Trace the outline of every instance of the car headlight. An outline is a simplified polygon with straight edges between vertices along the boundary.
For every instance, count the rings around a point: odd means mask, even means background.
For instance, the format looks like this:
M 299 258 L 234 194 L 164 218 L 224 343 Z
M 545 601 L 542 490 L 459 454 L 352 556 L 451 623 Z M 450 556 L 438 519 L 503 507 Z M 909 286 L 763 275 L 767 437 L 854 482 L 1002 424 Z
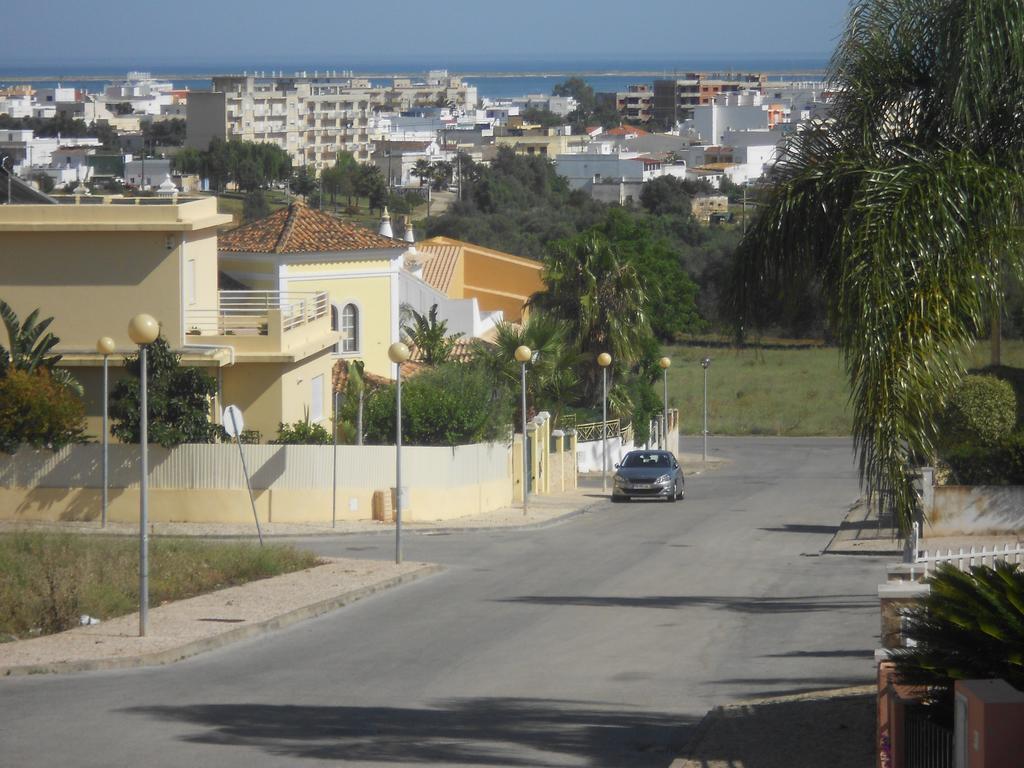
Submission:
M 657 484 L 668 484 L 672 482 L 672 476 L 668 474 L 665 474 L 657 478 L 655 482 Z
M 624 485 L 626 481 L 622 476 L 616 474 L 613 479 L 614 485 Z

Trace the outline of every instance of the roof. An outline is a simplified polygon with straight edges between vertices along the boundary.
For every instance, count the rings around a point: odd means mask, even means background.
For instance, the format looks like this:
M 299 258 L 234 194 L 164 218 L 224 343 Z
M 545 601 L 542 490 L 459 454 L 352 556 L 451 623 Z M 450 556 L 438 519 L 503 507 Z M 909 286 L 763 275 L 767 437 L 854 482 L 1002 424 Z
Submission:
M 301 202 L 295 200 L 287 208 L 283 208 L 261 219 L 243 225 L 219 236 L 218 250 L 229 252 L 260 253 L 289 253 L 330 252 L 370 249 L 387 249 L 406 248 L 404 241 L 384 237 L 370 230 L 309 208 Z
M 471 337 L 467 337 L 463 336 L 456 340 L 449 354 L 448 361 L 461 363 L 470 362 L 473 357 L 477 343 L 490 343 Z M 410 361 L 416 363 L 422 363 L 422 354 L 420 349 L 413 344 L 410 344 Z
M 420 140 L 397 140 L 393 141 L 384 141 L 377 144 L 378 148 L 385 150 L 407 150 L 419 152 L 427 150 L 434 141 Z
M 641 128 L 624 124 L 621 126 L 604 131 L 604 135 L 619 136 L 633 135 L 640 136 L 650 135 L 649 132 Z
M 442 236 L 437 236 L 416 244 L 418 250 L 430 256 L 424 265 L 422 279 L 438 291 L 448 293 L 462 250 L 467 250 L 480 255 L 505 261 L 512 261 L 521 265 L 534 267 L 539 273 L 543 265 L 536 260 L 491 249 L 468 242 Z

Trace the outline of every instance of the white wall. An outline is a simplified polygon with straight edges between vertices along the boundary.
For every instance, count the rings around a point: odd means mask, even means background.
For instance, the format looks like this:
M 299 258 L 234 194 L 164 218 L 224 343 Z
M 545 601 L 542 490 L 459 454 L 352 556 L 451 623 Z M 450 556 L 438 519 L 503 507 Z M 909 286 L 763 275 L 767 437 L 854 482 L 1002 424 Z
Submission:
M 461 333 L 467 337 L 478 337 L 502 321 L 503 313 L 499 311 L 495 312 L 481 313 L 477 299 L 451 299 L 408 271 L 404 270 L 400 274 L 400 302 L 410 306 L 422 315 L 427 315 L 434 304 L 438 307 L 438 318 L 447 321 L 448 333 Z

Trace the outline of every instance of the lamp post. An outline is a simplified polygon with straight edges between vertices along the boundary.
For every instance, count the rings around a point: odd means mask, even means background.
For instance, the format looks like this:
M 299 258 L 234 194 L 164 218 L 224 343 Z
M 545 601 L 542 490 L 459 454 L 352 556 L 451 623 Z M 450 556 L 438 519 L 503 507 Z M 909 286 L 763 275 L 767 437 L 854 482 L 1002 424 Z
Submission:
M 140 613 L 139 636 L 145 636 L 148 622 L 148 415 L 147 388 L 147 345 L 155 341 L 159 334 L 159 325 L 153 317 L 147 314 L 138 314 L 131 319 L 128 329 L 129 336 L 133 342 L 139 345 L 140 355 L 140 430 L 139 435 L 141 458 L 140 495 L 140 551 L 139 574 Z
M 666 356 L 660 358 L 658 363 L 663 371 L 663 421 L 662 428 L 663 450 L 670 450 L 668 444 L 668 395 L 667 376 L 668 370 L 671 365 L 671 359 Z
M 115 342 L 109 337 L 102 337 L 97 341 L 96 348 L 103 358 L 102 393 L 102 494 L 101 527 L 105 527 L 106 523 L 108 507 L 109 468 L 108 449 L 109 444 L 108 425 L 109 381 L 109 356 L 115 351 Z
M 603 452 L 602 479 L 602 491 L 607 493 L 608 454 L 607 447 L 607 426 L 608 368 L 612 361 L 612 356 L 604 351 L 597 356 L 597 363 L 602 368 L 603 380 L 602 417 L 602 448 Z
M 521 395 L 522 439 L 523 449 L 522 453 L 523 491 L 523 504 L 524 516 L 527 512 L 529 485 L 528 455 L 527 432 L 526 427 L 527 423 L 526 374 L 526 365 L 532 357 L 532 350 L 527 345 L 520 345 L 514 352 L 514 357 L 521 365 Z
M 11 196 L 12 194 L 12 186 L 11 181 L 12 171 L 10 163 L 10 155 L 5 155 L 1 161 L 0 159 L 0 166 L 6 170 L 7 176 L 7 193 L 6 204 L 12 204 Z
M 704 372 L 704 394 L 703 417 L 703 461 L 706 465 L 707 457 L 708 421 L 707 390 L 708 370 L 711 364 L 710 357 L 706 357 L 700 362 Z
M 396 462 L 395 466 L 396 480 L 396 502 L 395 515 L 396 525 L 395 560 L 396 564 L 400 564 L 402 560 L 401 539 L 402 507 L 401 464 L 402 429 L 401 388 L 401 364 L 410 358 L 410 349 L 403 342 L 394 342 L 388 349 L 388 357 L 396 366 Z

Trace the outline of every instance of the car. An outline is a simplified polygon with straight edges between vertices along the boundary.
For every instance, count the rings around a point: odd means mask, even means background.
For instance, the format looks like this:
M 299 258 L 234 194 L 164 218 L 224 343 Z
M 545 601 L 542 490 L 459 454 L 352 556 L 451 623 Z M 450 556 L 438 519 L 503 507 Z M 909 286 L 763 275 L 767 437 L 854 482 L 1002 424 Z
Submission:
M 662 498 L 669 502 L 684 499 L 685 485 L 682 471 L 676 458 L 671 452 L 658 450 L 635 450 L 627 453 L 615 467 L 616 471 L 614 476 L 611 500 L 615 502 L 629 501 L 633 498 Z

